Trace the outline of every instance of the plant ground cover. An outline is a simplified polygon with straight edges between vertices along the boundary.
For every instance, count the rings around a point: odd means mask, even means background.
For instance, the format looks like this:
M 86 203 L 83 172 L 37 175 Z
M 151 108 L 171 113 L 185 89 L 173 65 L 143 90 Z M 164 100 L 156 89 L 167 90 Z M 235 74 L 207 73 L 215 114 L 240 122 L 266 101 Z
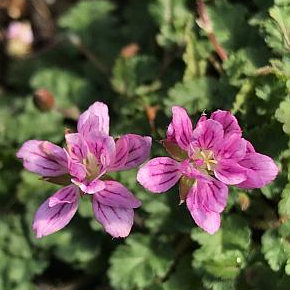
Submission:
M 183 0 L 136 0 L 116 1 L 102 0 L 8 1 L 0 2 L 0 289 L 7 290 L 60 289 L 133 290 L 258 290 L 288 290 L 290 286 L 290 153 L 290 0 L 209 0 L 205 1 Z M 230 110 L 237 118 L 246 138 L 252 142 L 258 152 L 271 156 L 279 166 L 279 177 L 265 188 L 248 191 L 231 187 L 227 207 L 223 214 L 221 229 L 214 235 L 207 234 L 195 225 L 184 205 L 179 205 L 178 187 L 174 187 L 168 194 L 154 195 L 143 189 L 136 181 L 136 170 L 116 173 L 112 175 L 133 192 L 144 204 L 136 212 L 132 233 L 125 239 L 112 239 L 94 219 L 90 201 L 83 199 L 76 215 L 68 227 L 57 233 L 37 240 L 31 228 L 33 216 L 39 204 L 59 188 L 24 170 L 15 155 L 22 143 L 30 139 L 48 140 L 60 145 L 64 144 L 64 132 L 67 128 L 75 132 L 78 115 L 96 100 L 109 105 L 111 121 L 111 135 L 118 136 L 128 133 L 152 136 L 155 141 L 165 138 L 167 127 L 171 119 L 171 107 L 177 105 L 185 107 L 194 122 L 205 112 L 209 114 L 216 109 Z M 8 27 L 15 21 L 28 24 L 25 29 L 32 27 L 33 39 L 32 45 L 21 37 L 8 37 Z M 151 158 L 165 154 L 161 145 L 153 140 Z

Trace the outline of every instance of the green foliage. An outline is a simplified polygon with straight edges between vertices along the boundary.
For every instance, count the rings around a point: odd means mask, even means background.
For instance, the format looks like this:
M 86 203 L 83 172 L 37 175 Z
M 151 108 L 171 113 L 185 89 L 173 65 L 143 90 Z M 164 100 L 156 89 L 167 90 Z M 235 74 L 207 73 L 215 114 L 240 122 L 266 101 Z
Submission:
M 133 289 L 143 289 L 154 285 L 156 279 L 161 279 L 169 269 L 171 263 L 170 260 L 172 250 L 158 239 L 151 239 L 147 236 L 137 235 L 132 235 L 126 240 L 126 244 L 118 247 L 110 259 L 111 267 L 109 271 L 109 275 L 112 285 L 117 289 L 124 289 L 128 290 Z
M 250 242 L 250 230 L 243 219 L 232 214 L 231 216 L 224 219 L 222 228 L 219 232 L 212 236 L 197 229 L 193 229 L 191 236 L 193 240 L 198 242 L 201 246 L 201 248 L 196 250 L 193 255 L 193 267 L 197 269 L 204 269 L 203 282 L 206 288 L 213 289 L 226 289 L 234 284 L 234 280 L 240 272 L 243 267 L 245 267 L 247 257 L 249 256 Z
M 2 59 L 2 36 L 0 43 L 0 290 L 30 290 L 46 288 L 58 289 L 167 290 L 288 290 L 290 283 L 290 141 L 290 45 L 290 0 L 258 0 L 250 1 L 234 0 L 204 0 L 212 32 L 211 36 L 199 26 L 201 16 L 195 6 L 196 1 L 180 0 L 113 1 L 101 0 L 81 0 L 77 1 L 56 1 L 49 7 L 55 26 L 55 39 L 48 43 L 36 43 L 34 52 L 21 58 L 11 57 L 6 70 Z M 153 136 L 153 140 L 164 139 L 171 116 L 171 106 L 176 105 L 185 106 L 195 123 L 203 112 L 209 114 L 216 109 L 230 110 L 236 115 L 246 139 L 251 141 L 257 151 L 274 158 L 280 170 L 278 178 L 263 189 L 245 190 L 231 187 L 226 209 L 222 214 L 221 229 L 212 236 L 197 228 L 185 204 L 179 205 L 178 186 L 163 194 L 150 194 L 136 183 L 136 170 L 112 173 L 112 177 L 128 187 L 144 204 L 135 211 L 135 222 L 130 236 L 124 240 L 112 239 L 94 219 L 90 198 L 81 198 L 79 210 L 68 227 L 57 233 L 39 240 L 35 238 L 31 226 L 34 215 L 39 206 L 60 187 L 40 180 L 35 174 L 25 171 L 15 155 L 24 141 L 31 139 L 48 140 L 63 146 L 65 128 L 76 129 L 75 117 L 67 113 L 71 108 L 76 115 L 95 101 L 107 102 L 110 110 L 110 131 L 113 136 L 129 133 Z M 56 108 L 45 112 L 38 110 L 32 101 L 34 92 L 39 89 L 46 89 L 54 95 Z M 159 142 L 153 141 L 152 156 L 166 155 Z M 225 52 L 225 59 L 221 60 L 217 45 Z M 41 30 L 36 24 L 35 31 Z

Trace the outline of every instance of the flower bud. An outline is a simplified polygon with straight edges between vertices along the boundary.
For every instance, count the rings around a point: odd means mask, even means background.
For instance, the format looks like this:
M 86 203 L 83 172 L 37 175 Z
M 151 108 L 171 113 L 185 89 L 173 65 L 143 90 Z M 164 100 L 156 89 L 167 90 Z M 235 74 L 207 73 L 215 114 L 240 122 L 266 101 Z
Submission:
M 138 44 L 134 43 L 132 43 L 122 48 L 121 53 L 120 53 L 122 57 L 126 58 L 130 58 L 136 55 L 138 52 L 140 48 Z
M 46 112 L 44 111 L 49 111 L 55 107 L 55 102 L 53 94 L 45 89 L 38 89 L 38 90 L 34 92 L 33 101 L 35 106 L 41 111 Z

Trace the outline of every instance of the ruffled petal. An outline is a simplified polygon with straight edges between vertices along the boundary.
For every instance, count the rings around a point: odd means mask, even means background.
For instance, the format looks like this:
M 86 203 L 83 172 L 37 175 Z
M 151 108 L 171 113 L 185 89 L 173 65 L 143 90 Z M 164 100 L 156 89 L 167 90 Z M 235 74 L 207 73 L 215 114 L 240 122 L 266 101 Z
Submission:
M 94 195 L 92 204 L 94 213 L 96 220 L 100 222 L 104 228 L 107 233 L 116 238 L 121 237 L 127 237 L 129 234 L 133 225 L 134 213 L 133 209 L 129 208 L 119 207 L 114 207 L 105 205 L 99 202 L 97 197 Z
M 99 202 L 104 205 L 115 207 L 133 208 L 137 208 L 141 206 L 142 203 L 131 193 L 128 189 L 118 182 L 110 180 L 106 180 L 105 182 L 104 180 L 105 186 L 105 188 L 101 191 L 95 194 L 95 196 L 98 201 Z
M 132 134 L 128 134 L 123 136 L 118 140 L 116 144 L 119 148 L 119 155 L 117 149 L 116 152 L 115 162 L 120 163 L 119 167 L 114 164 L 112 166 L 109 170 L 111 171 L 128 170 L 138 166 L 144 162 L 148 158 L 150 154 L 151 145 L 152 141 L 151 137 L 143 137 L 138 135 Z M 121 151 L 121 146 L 125 146 L 127 150 L 127 154 L 124 154 L 125 148 Z M 123 157 L 124 164 L 119 161 Z M 125 144 L 126 142 L 127 146 Z
M 91 140 L 87 140 L 90 152 L 96 157 L 98 161 L 104 168 L 108 168 L 111 164 L 113 164 L 115 160 L 116 150 L 114 138 L 110 136 L 106 136 L 104 135 L 102 136 L 97 136 L 95 139 Z
M 117 140 L 116 143 L 116 148 L 114 162 L 111 164 L 109 169 L 107 170 L 112 172 L 114 171 L 118 171 L 122 169 L 128 158 L 128 151 L 129 153 L 128 146 L 129 146 L 127 138 L 124 136 L 123 136 Z
M 171 126 L 170 124 L 168 130 L 167 135 L 168 136 L 170 141 L 175 139 L 178 144 L 182 149 L 187 150 L 188 147 L 192 139 L 192 132 L 193 134 L 192 124 L 190 119 L 185 109 L 181 107 L 175 105 L 172 109 L 172 114 L 173 114 Z
M 82 163 L 83 160 L 86 159 L 88 152 L 88 147 L 86 142 L 82 135 L 78 133 L 69 133 L 71 134 L 66 134 L 65 137 L 67 145 L 67 152 L 68 152 L 71 159 Z
M 205 184 L 201 182 L 197 182 L 190 190 L 188 194 L 186 199 L 186 203 L 192 217 L 197 225 L 204 230 L 210 234 L 214 234 L 220 227 L 220 213 L 215 211 L 210 210 L 205 202 L 205 196 L 203 196 L 204 192 L 209 192 L 208 184 Z
M 237 119 L 228 111 L 218 110 L 212 113 L 210 118 L 214 120 L 219 122 L 223 127 L 224 133 L 224 135 L 237 134 L 240 136 L 242 135 L 242 131 L 239 125 Z
M 137 181 L 144 187 L 150 191 L 157 193 L 165 192 L 176 184 L 182 175 L 179 169 L 179 163 L 171 158 L 165 157 L 158 157 L 160 158 L 155 158 L 151 160 L 141 167 L 137 175 Z
M 36 173 L 42 176 L 48 177 L 52 177 L 62 175 L 68 172 L 67 163 L 67 158 L 65 152 L 62 148 L 47 141 L 31 140 L 25 142 L 17 153 L 17 157 L 23 161 L 23 165 L 28 171 Z
M 203 149 L 212 150 L 214 151 L 219 149 L 221 144 L 222 143 L 224 134 L 222 125 L 219 122 L 209 119 L 199 123 L 199 126 L 195 129 L 193 133 L 193 138 L 197 141 L 194 141 L 195 145 Z
M 78 195 L 79 191 L 77 187 L 73 185 L 69 185 L 69 186 L 64 187 L 59 190 L 53 195 L 49 198 L 49 207 L 53 207 L 59 204 L 71 203 L 75 202 L 78 198 Z
M 228 136 L 230 137 L 224 139 L 216 155 L 217 159 L 229 159 L 233 160 L 238 161 L 243 159 L 246 153 L 247 147 L 247 141 L 244 139 L 239 136 L 241 135 L 236 134 L 232 134 Z
M 167 132 L 167 140 L 172 141 L 176 141 L 175 136 L 175 132 L 172 122 L 171 122 L 168 127 Z
M 76 179 L 72 179 L 72 182 L 79 187 L 82 191 L 83 192 L 89 194 L 93 194 L 100 191 L 104 190 L 105 186 L 105 185 L 104 181 L 100 180 L 98 176 L 97 178 L 91 181 L 85 180 L 81 182 Z
M 265 186 L 274 180 L 278 174 L 279 170 L 277 166 L 271 158 L 265 155 L 257 153 L 247 153 L 245 157 L 239 164 L 246 169 L 246 180 L 241 183 L 236 185 L 236 186 L 249 189 L 254 188 L 261 188 Z
M 39 238 L 49 235 L 65 227 L 70 221 L 75 214 L 77 210 L 78 206 L 78 189 L 75 185 L 71 185 L 61 189 L 55 193 L 52 197 L 48 199 L 40 206 L 35 215 L 33 225 L 33 229 L 36 233 L 36 237 Z
M 219 161 L 217 165 L 214 170 L 214 173 L 217 179 L 226 184 L 231 185 L 235 185 L 240 183 L 245 180 L 246 180 L 246 172 L 245 168 L 244 168 L 236 162 L 231 160 L 227 160 L 226 159 Z
M 83 137 L 85 139 L 93 139 L 97 136 L 99 135 L 103 135 L 104 133 L 99 131 L 99 118 L 95 115 L 90 114 L 83 124 L 82 125 L 79 132 Z
M 228 187 L 223 183 L 217 180 L 212 180 L 212 182 L 205 183 L 203 182 L 197 182 L 198 192 L 203 194 L 203 205 L 209 210 L 214 212 L 221 213 L 225 208 L 227 203 L 228 193 Z
M 183 175 L 191 179 L 197 179 L 202 180 L 205 182 L 211 182 L 212 179 L 213 178 L 208 175 L 200 171 L 193 166 L 189 159 L 186 159 L 180 164 L 179 169 Z
M 82 133 L 84 132 L 88 132 L 88 127 L 86 127 L 90 124 L 90 120 L 87 124 L 88 119 L 92 116 L 97 116 L 98 120 L 97 124 L 94 120 L 94 126 L 98 125 L 98 130 L 101 134 L 105 134 L 108 135 L 109 133 L 109 118 L 108 109 L 107 105 L 101 102 L 95 102 L 94 104 L 89 107 L 87 111 L 86 111 L 82 114 L 81 115 L 78 122 L 78 132 Z

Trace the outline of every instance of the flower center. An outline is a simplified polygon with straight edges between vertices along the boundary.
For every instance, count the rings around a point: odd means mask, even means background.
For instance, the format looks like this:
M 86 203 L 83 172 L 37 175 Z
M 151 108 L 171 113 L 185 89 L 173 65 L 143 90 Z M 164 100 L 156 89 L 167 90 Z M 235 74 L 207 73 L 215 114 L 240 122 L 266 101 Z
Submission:
M 87 174 L 86 179 L 89 181 L 91 181 L 95 179 L 100 173 L 101 166 L 100 165 L 96 157 L 90 152 L 88 152 L 86 159 L 83 160 L 83 163 L 86 167 Z
M 208 173 L 214 170 L 215 165 L 216 167 L 217 162 L 214 158 L 214 153 L 210 150 L 196 149 L 191 157 L 191 158 L 195 166 L 196 167 L 202 171 L 206 171 Z

